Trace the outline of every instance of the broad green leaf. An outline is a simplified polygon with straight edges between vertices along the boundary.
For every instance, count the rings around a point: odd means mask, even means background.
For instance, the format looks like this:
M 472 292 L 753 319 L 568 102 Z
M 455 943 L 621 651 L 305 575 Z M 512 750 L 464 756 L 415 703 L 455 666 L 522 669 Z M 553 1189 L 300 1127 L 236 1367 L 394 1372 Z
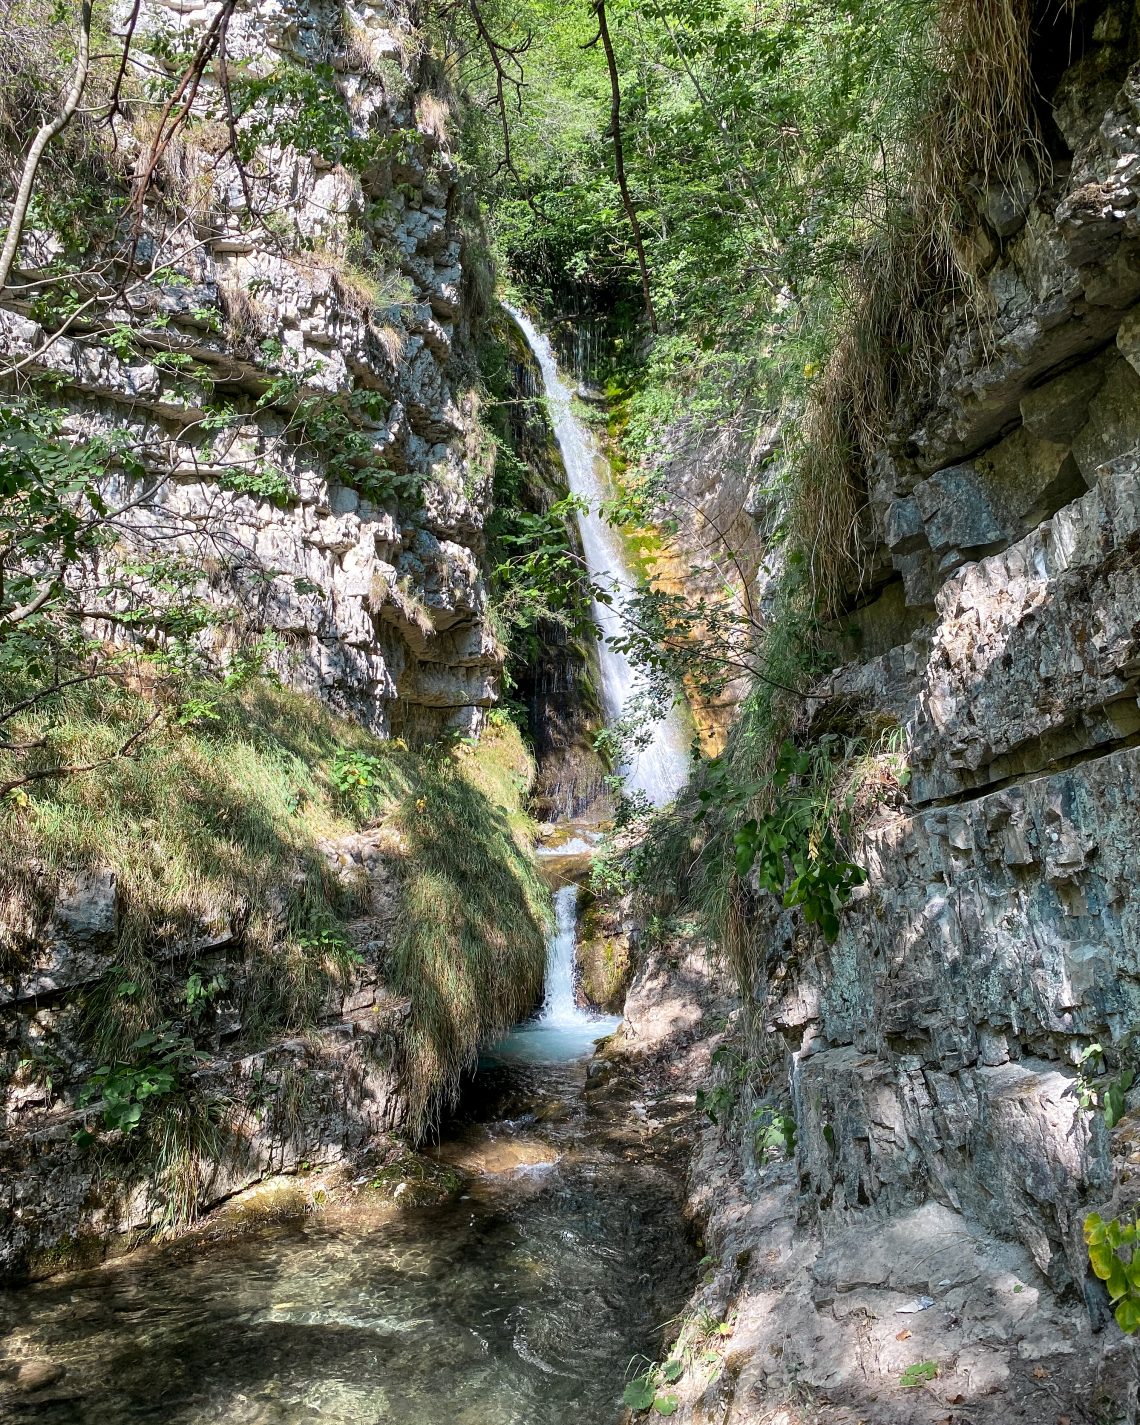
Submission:
M 903 1372 L 900 1378 L 900 1387 L 904 1389 L 915 1388 L 936 1378 L 939 1372 L 938 1362 L 929 1360 L 910 1364 Z
M 1089 1245 L 1089 1259 L 1093 1270 L 1097 1277 L 1103 1281 L 1107 1281 L 1112 1271 L 1112 1264 L 1116 1259 L 1114 1254 L 1107 1242 L 1100 1241 Z
M 1135 1297 L 1129 1296 L 1123 1300 L 1116 1306 L 1114 1314 L 1116 1320 L 1122 1331 L 1129 1335 L 1135 1333 L 1140 1326 L 1140 1302 Z
M 632 1409 L 638 1411 L 647 1410 L 653 1405 L 656 1393 L 654 1384 L 647 1374 L 636 1378 L 628 1383 L 623 1394 L 623 1402 Z

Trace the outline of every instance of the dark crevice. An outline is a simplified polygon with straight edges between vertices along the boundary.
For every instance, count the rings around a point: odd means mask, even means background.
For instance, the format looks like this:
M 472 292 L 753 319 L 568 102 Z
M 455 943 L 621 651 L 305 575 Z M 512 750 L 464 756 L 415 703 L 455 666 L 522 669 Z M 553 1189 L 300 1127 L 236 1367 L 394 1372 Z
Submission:
M 920 814 L 939 809 L 967 805 L 981 800 L 990 795 L 1012 787 L 1027 785 L 1089 763 L 1110 757 L 1120 752 L 1140 747 L 1140 731 L 1044 762 L 1041 767 L 1031 772 L 1010 775 L 946 798 L 936 798 L 915 806 L 915 813 Z

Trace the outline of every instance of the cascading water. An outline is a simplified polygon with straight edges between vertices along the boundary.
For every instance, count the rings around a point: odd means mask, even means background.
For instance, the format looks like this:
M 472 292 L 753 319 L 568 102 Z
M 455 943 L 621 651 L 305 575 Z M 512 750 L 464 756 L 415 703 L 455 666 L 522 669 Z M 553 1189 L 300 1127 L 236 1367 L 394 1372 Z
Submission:
M 574 976 L 577 933 L 577 913 L 578 887 L 572 883 L 559 889 L 555 896 L 555 926 L 548 949 L 545 994 L 540 1021 L 550 1024 L 563 1024 L 575 1021 L 580 1013 L 575 1000 Z
M 268 1213 L 260 1230 L 229 1241 L 204 1238 L 19 1292 L 0 1292 L 0 1416 L 19 1425 L 50 1421 L 82 1425 L 285 1425 L 357 1425 L 382 1418 L 388 1425 L 606 1425 L 618 1415 L 628 1364 L 660 1351 L 660 1322 L 676 1317 L 692 1265 L 672 1178 L 629 1149 L 640 1129 L 587 1105 L 580 1091 L 590 1050 L 621 1021 L 580 1009 L 575 996 L 578 884 L 593 843 L 584 827 L 545 853 L 559 886 L 548 947 L 545 999 L 539 1014 L 492 1049 L 471 1090 L 497 1106 L 439 1153 L 471 1174 L 454 1200 L 403 1211 L 372 1194 L 362 1175 L 345 1201 L 287 1223 Z M 549 345 L 521 315 L 519 322 L 541 366 L 571 489 L 591 505 L 579 522 L 590 575 L 614 590 L 616 607 L 594 606 L 603 635 L 621 634 L 621 610 L 633 587 L 618 540 L 597 512 L 605 493 L 605 468 L 591 434 L 576 418 Z M 675 713 L 653 726 L 651 744 L 628 770 L 629 785 L 663 805 L 683 786 L 687 762 L 684 731 Z M 599 648 L 606 713 L 617 719 L 638 682 L 628 660 L 603 640 Z M 26 1394 L 15 1373 L 26 1362 L 47 1369 L 46 1383 Z
M 586 503 L 588 509 L 579 515 L 579 527 L 588 573 L 595 584 L 612 594 L 612 605 L 594 601 L 593 614 L 601 635 L 598 645 L 603 705 L 608 719 L 614 723 L 623 716 L 643 682 L 625 655 L 613 646 L 613 639 L 621 637 L 634 583 L 619 536 L 601 515 L 600 505 L 610 494 L 608 468 L 592 432 L 573 412 L 571 391 L 562 378 L 550 342 L 523 313 L 508 308 L 541 368 L 550 416 L 566 470 L 569 489 Z M 643 792 L 656 807 L 673 800 L 688 778 L 688 741 L 679 711 L 675 708 L 648 728 L 648 742 L 623 769 L 628 790 Z
M 555 922 L 547 946 L 544 1004 L 536 1018 L 519 1027 L 487 1053 L 491 1062 L 559 1063 L 581 1058 L 590 1053 L 596 1040 L 612 1032 L 620 1022 L 620 1017 L 598 1015 L 583 1009 L 577 1004 L 575 988 L 579 887 L 575 882 L 561 887 L 554 896 Z

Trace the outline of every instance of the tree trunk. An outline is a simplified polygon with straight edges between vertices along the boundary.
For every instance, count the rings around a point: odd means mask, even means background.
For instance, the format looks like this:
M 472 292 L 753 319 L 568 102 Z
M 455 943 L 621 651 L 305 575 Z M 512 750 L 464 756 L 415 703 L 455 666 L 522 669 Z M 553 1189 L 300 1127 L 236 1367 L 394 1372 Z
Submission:
M 631 227 L 640 270 L 645 307 L 651 330 L 656 334 L 658 327 L 651 295 L 649 274 L 639 220 L 629 189 L 625 170 L 621 126 L 621 97 L 616 61 L 607 23 L 605 0 L 594 0 L 594 9 L 599 25 L 599 32 L 606 58 L 609 74 L 612 100 L 611 109 L 611 131 L 613 140 L 616 176 L 626 214 Z
M 20 242 L 41 157 L 49 142 L 67 126 L 79 105 L 89 72 L 92 13 L 91 0 L 83 0 L 77 58 L 72 82 L 58 115 L 40 128 L 29 149 L 14 202 L 6 239 L 0 255 L 0 294 L 7 284 Z

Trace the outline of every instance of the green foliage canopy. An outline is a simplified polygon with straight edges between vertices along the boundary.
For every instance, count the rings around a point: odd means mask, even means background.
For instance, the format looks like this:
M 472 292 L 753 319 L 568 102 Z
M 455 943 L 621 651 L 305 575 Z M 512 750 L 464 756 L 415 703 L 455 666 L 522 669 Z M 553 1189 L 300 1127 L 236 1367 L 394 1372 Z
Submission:
M 816 365 L 827 338 L 826 310 L 840 295 L 844 273 L 881 222 L 885 197 L 906 164 L 907 143 L 931 83 L 933 0 L 843 0 L 615 0 L 607 8 L 620 71 L 626 168 L 639 210 L 663 337 L 653 345 L 644 409 L 635 410 L 632 434 L 644 438 L 668 405 L 695 394 L 728 409 L 747 383 L 771 385 L 776 397 L 790 377 Z M 502 269 L 525 293 L 551 306 L 594 305 L 629 323 L 639 305 L 632 239 L 612 174 L 609 89 L 604 64 L 589 44 L 597 30 L 590 8 L 537 0 L 488 0 L 479 6 L 488 27 L 504 45 L 533 40 L 520 59 L 522 84 L 506 105 L 512 147 L 510 171 L 504 166 L 501 131 L 482 49 L 458 17 L 457 61 L 477 102 L 470 106 L 464 152 L 482 181 Z

